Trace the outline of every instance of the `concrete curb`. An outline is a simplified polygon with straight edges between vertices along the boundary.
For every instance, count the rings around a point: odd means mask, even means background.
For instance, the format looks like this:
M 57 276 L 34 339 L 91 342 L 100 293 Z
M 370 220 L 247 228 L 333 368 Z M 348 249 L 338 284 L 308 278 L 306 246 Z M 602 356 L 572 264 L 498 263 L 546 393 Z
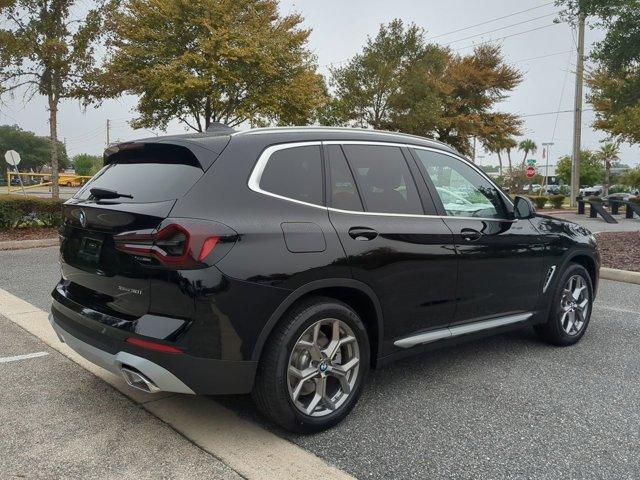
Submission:
M 320 479 L 343 480 L 355 480 L 355 478 L 310 452 L 242 417 L 216 402 L 210 397 L 175 394 L 161 392 L 152 396 L 133 389 L 126 384 L 122 378 L 89 362 L 59 340 L 48 320 L 48 313 L 0 288 L 0 314 L 106 382 L 199 447 L 221 461 L 247 480 L 315 480 Z
M 0 251 L 11 250 L 19 250 L 24 249 L 44 247 L 55 246 L 59 244 L 59 238 L 46 238 L 44 239 L 20 240 L 0 241 Z
M 612 280 L 616 281 L 636 284 L 640 284 L 640 272 L 636 272 L 602 267 L 600 269 L 600 278 L 603 279 Z

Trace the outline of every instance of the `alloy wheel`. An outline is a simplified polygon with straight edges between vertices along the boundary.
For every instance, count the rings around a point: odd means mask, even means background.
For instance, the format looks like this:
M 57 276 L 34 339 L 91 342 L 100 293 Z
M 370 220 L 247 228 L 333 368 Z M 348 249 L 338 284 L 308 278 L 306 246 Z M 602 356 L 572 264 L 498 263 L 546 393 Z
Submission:
M 289 359 L 287 375 L 288 390 L 292 401 L 296 408 L 306 415 L 320 417 L 328 415 L 340 407 L 349 397 L 355 386 L 359 374 L 360 353 L 357 340 L 351 328 L 344 322 L 338 319 L 327 318 L 318 321 L 308 327 L 295 344 Z
M 571 336 L 577 335 L 583 328 L 587 319 L 590 306 L 589 297 L 589 291 L 586 283 L 582 276 L 578 275 L 572 275 L 565 284 L 562 294 L 560 303 L 561 313 L 560 322 L 561 326 L 565 333 Z

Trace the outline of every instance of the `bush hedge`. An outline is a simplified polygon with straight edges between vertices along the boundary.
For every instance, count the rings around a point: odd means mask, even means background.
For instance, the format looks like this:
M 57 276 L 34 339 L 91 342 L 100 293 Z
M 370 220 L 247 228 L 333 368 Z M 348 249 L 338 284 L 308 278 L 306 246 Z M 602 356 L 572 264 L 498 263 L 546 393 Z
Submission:
M 35 227 L 39 226 L 44 227 L 58 227 L 62 222 L 62 200 L 57 200 L 45 199 L 34 197 L 27 197 L 15 195 L 0 195 L 0 229 L 13 229 L 26 226 Z
M 534 196 L 529 196 L 532 202 L 533 201 L 536 208 L 537 209 L 543 209 L 548 201 L 549 197 L 541 195 L 538 195 Z
M 554 194 L 556 195 L 551 195 L 549 198 L 550 203 L 552 204 L 553 208 L 559 209 L 562 208 L 566 196 L 562 194 Z

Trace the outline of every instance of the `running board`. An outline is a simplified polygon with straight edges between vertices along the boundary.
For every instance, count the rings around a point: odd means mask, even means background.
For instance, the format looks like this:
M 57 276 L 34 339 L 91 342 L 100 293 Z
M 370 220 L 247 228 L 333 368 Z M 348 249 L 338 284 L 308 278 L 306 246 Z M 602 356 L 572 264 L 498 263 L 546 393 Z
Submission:
M 400 339 L 394 342 L 394 345 L 403 348 L 409 348 L 418 345 L 433 342 L 438 340 L 460 336 L 485 330 L 508 325 L 525 321 L 529 319 L 533 316 L 532 312 L 506 316 L 447 328 L 431 331 L 416 335 Z

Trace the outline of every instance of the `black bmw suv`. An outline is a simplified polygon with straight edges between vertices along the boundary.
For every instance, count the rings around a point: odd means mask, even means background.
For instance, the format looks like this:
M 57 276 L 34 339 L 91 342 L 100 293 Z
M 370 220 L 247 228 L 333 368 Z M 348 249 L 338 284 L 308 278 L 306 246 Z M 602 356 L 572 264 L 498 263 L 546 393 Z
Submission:
M 194 394 L 252 394 L 258 407 L 274 421 L 291 430 L 309 432 L 335 425 L 353 408 L 363 388 L 368 370 L 409 354 L 515 328 L 533 326 L 540 336 L 557 346 L 577 343 L 587 329 L 598 280 L 599 256 L 593 235 L 579 225 L 537 214 L 528 198 L 517 197 L 514 204 L 483 172 L 445 144 L 415 136 L 367 130 L 324 128 L 278 128 L 162 137 L 120 144 L 105 151 L 105 167 L 65 205 L 60 250 L 62 277 L 53 292 L 51 322 L 62 341 L 91 361 L 123 376 L 130 385 L 148 392 L 167 391 Z

